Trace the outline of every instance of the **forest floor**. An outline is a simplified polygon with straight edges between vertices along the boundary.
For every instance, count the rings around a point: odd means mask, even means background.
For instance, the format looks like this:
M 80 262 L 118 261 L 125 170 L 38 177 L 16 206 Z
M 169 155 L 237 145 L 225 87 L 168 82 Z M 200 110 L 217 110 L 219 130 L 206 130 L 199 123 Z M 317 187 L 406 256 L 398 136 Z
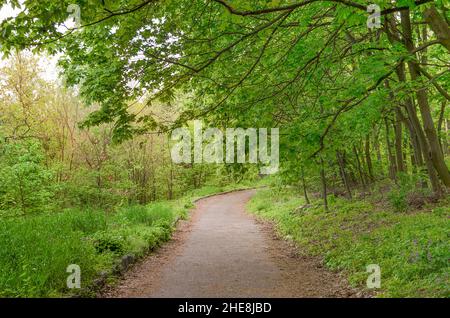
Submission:
M 104 292 L 101 297 L 360 297 L 365 296 L 357 290 L 350 288 L 343 276 L 325 269 L 318 258 L 301 256 L 294 246 L 276 235 L 271 224 L 257 219 L 245 210 L 246 204 L 255 193 L 254 189 L 209 197 L 198 201 L 188 220 L 181 220 L 171 240 L 149 256 L 133 266 L 122 278 L 117 285 Z

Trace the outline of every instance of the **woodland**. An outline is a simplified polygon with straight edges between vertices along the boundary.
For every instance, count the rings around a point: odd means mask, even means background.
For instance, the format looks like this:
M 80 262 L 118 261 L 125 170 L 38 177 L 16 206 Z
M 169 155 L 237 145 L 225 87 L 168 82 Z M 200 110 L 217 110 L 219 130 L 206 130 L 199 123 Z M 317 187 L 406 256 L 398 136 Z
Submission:
M 354 285 L 364 284 L 365 264 L 375 257 L 387 268 L 383 295 L 403 297 L 414 296 L 449 297 L 450 215 L 450 2 L 446 0 L 37 0 L 0 0 L 0 8 L 14 9 L 15 14 L 0 20 L 0 48 L 3 59 L 0 65 L 0 296 L 25 297 L 59 296 L 71 293 L 65 285 L 67 264 L 81 264 L 86 285 L 92 285 L 100 273 L 113 278 L 119 257 L 132 253 L 140 257 L 170 238 L 175 218 L 186 218 L 193 198 L 230 189 L 265 186 L 250 202 L 249 210 L 276 223 L 279 232 L 305 247 L 309 254 L 320 255 L 331 268 L 348 272 Z M 183 127 L 193 130 L 194 120 L 223 131 L 229 128 L 279 129 L 279 172 L 269 175 L 260 174 L 261 163 L 175 163 L 171 157 L 173 130 Z M 45 78 L 53 58 L 57 60 L 56 79 Z M 375 18 L 367 9 L 370 4 L 381 8 Z M 409 256 L 419 247 L 420 257 L 412 262 Z M 92 289 L 81 290 L 88 296 L 96 295 Z

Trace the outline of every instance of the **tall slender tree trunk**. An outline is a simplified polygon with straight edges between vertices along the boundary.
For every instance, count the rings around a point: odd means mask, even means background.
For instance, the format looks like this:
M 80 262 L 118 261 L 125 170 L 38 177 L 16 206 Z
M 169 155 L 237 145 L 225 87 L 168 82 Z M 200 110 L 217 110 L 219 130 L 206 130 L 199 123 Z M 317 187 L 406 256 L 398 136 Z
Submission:
M 417 172 L 417 166 L 418 166 L 415 153 L 414 148 L 412 144 L 413 143 L 409 143 L 410 150 L 410 154 L 411 168 L 412 172 L 415 173 Z
M 168 152 L 170 169 L 168 183 L 168 199 L 171 200 L 173 199 L 173 181 L 174 177 L 173 168 L 173 162 L 170 158 L 170 138 L 168 135 L 167 140 L 167 150 Z
M 396 172 L 404 172 L 405 170 L 403 157 L 402 146 L 402 116 L 400 108 L 398 106 L 394 106 L 394 125 L 393 123 L 394 129 L 394 135 L 395 139 L 394 140 L 395 154 Z M 384 84 L 389 91 L 389 95 L 392 101 L 395 97 L 390 87 L 389 82 L 387 79 Z
M 418 160 L 418 164 L 421 168 L 423 164 L 422 158 L 424 160 L 433 191 L 437 193 L 441 193 L 441 189 L 437 175 L 431 159 L 428 143 L 426 139 L 425 134 L 420 123 L 416 110 L 413 99 L 409 96 L 405 100 L 405 105 L 411 125 L 412 130 L 413 129 L 415 137 L 417 149 L 416 157 Z M 401 82 L 406 82 L 406 77 L 404 64 L 402 62 L 396 70 L 397 76 Z
M 310 201 L 307 192 L 307 187 L 304 172 L 303 166 L 301 169 L 301 178 L 303 191 L 305 200 L 307 204 L 310 204 Z
M 375 178 L 374 179 L 372 160 L 371 161 L 370 144 L 370 137 L 369 133 L 366 137 L 365 142 L 365 157 L 368 170 L 369 176 L 371 182 L 374 182 Z
M 446 122 L 445 127 L 445 135 L 443 139 L 443 146 L 445 150 L 444 150 L 446 154 L 450 154 L 449 136 L 450 134 L 450 120 L 448 119 L 446 119 L 445 122 Z
M 328 203 L 327 190 L 327 184 L 326 179 L 325 166 L 323 158 L 321 158 L 320 161 L 321 167 L 320 171 L 322 186 L 322 199 L 323 197 L 325 211 L 329 211 Z
M 417 137 L 413 128 L 411 122 L 409 118 L 403 118 L 403 121 L 406 128 L 408 132 L 409 139 L 405 138 L 406 144 L 405 148 L 409 148 L 409 153 L 411 165 L 411 168 L 412 172 L 417 172 L 417 168 L 423 165 L 421 154 L 420 146 L 419 146 L 417 141 Z M 406 160 L 406 155 L 405 157 L 405 162 Z
M 402 143 L 403 139 L 402 130 L 402 125 L 400 109 L 397 106 L 395 110 L 394 133 L 395 131 L 395 146 L 396 160 L 397 170 L 400 172 L 405 172 L 405 168 L 403 156 Z
M 392 148 L 390 138 L 390 134 L 389 123 L 387 117 L 384 118 L 385 123 L 386 133 L 386 146 L 388 155 L 389 163 L 389 175 L 392 180 L 395 180 L 396 176 L 396 170 L 397 172 L 396 165 L 396 161 L 394 156 L 392 152 Z
M 151 179 L 151 201 L 155 201 L 156 199 L 156 180 L 154 163 L 154 159 L 153 155 L 154 151 L 153 139 L 153 135 L 151 135 L 150 138 L 150 149 L 149 153 L 150 159 Z
M 418 137 L 410 121 L 408 121 L 408 130 L 409 128 L 411 146 L 413 150 L 414 161 L 413 162 L 413 163 L 417 169 L 417 167 L 422 167 L 424 164 L 422 154 L 422 150 L 419 142 Z
M 444 118 L 445 114 L 446 100 L 442 100 L 441 108 L 438 123 L 438 133 L 440 137 L 439 142 L 440 140 L 441 149 L 443 154 L 447 154 L 448 142 L 447 138 L 448 138 L 446 130 L 444 132 L 443 130 Z M 445 120 L 446 122 L 449 120 Z M 447 124 L 448 123 L 444 124 L 447 125 Z
M 361 162 L 359 158 L 358 150 L 357 149 L 355 145 L 353 147 L 354 155 L 355 155 L 358 172 L 363 189 L 364 196 L 367 189 L 366 186 L 366 184 L 362 169 Z
M 346 152 L 342 153 L 339 151 L 337 151 L 336 154 L 340 172 L 341 178 L 346 190 L 348 198 L 351 199 L 352 199 L 352 194 L 349 183 L 346 171 L 345 170 L 345 153 Z
M 378 164 L 379 164 L 381 171 L 381 175 L 384 176 L 384 169 L 382 157 L 381 152 L 381 150 L 379 138 L 379 131 L 375 133 L 374 142 L 374 146 L 376 154 Z M 381 128 L 380 129 L 381 131 Z
M 403 158 L 404 170 L 407 174 L 408 170 L 408 162 L 406 158 L 408 157 L 409 147 L 409 142 L 407 138 L 405 138 L 406 136 L 402 138 L 403 146 Z
M 434 167 L 439 177 L 446 186 L 450 188 L 450 173 L 445 163 L 443 155 L 441 151 L 438 138 L 431 114 L 426 88 L 422 87 L 417 90 L 416 93 L 417 100 L 421 114 L 424 127 L 425 134 L 428 140 L 431 159 Z M 412 39 L 410 16 L 409 9 L 401 11 L 401 24 L 406 47 L 411 54 L 413 54 L 415 48 Z M 408 66 L 411 80 L 416 81 L 421 78 L 421 74 L 419 70 L 419 66 L 415 60 L 408 60 Z
M 423 158 L 434 193 L 441 193 L 441 188 L 439 182 L 434 166 L 431 160 L 429 145 L 421 124 L 417 115 L 416 109 L 413 98 L 410 96 L 406 96 L 405 101 L 405 106 L 411 126 L 414 131 L 418 147 L 416 149 L 420 148 L 420 153 L 423 154 Z M 387 34 L 389 41 L 393 44 L 401 43 L 404 44 L 395 26 L 395 22 L 386 15 L 386 26 L 385 30 Z M 401 62 L 396 69 L 397 76 L 400 82 L 406 83 L 405 63 Z M 422 155 L 415 157 L 419 159 L 418 163 L 421 163 Z

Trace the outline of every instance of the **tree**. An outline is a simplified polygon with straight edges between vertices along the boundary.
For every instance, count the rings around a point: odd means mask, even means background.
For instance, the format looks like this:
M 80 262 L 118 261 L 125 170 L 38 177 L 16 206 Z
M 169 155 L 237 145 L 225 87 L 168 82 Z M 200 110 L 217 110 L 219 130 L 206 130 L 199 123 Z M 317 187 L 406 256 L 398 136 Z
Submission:
M 79 85 L 81 94 L 87 103 L 101 105 L 85 120 L 85 126 L 114 122 L 113 137 L 118 142 L 145 131 L 166 130 L 184 124 L 191 119 L 202 118 L 218 126 L 281 127 L 287 146 L 301 153 L 285 156 L 303 165 L 324 155 L 335 158 L 337 148 L 344 145 L 362 187 L 374 179 L 371 158 L 371 136 L 385 124 L 386 146 L 392 176 L 405 170 L 405 139 L 412 146 L 416 165 L 427 172 L 433 190 L 440 196 L 442 184 L 450 188 L 450 174 L 441 150 L 435 110 L 441 99 L 449 97 L 448 56 L 448 24 L 446 2 L 426 0 L 385 2 L 377 1 L 382 7 L 382 29 L 368 30 L 366 5 L 359 2 L 339 1 L 254 2 L 217 0 L 203 1 L 158 1 L 154 0 L 108 1 L 99 6 L 87 1 L 81 4 L 82 27 L 62 33 L 60 26 L 67 18 L 65 1 L 48 0 L 34 5 L 25 0 L 26 11 L 2 23 L 4 52 L 23 46 L 63 53 L 60 63 L 64 69 L 68 85 Z M 144 95 L 149 105 L 153 100 L 171 101 L 179 91 L 190 95 L 177 121 L 163 124 L 154 119 L 152 115 L 129 111 L 130 102 Z M 404 135 L 401 125 L 408 125 L 409 136 Z

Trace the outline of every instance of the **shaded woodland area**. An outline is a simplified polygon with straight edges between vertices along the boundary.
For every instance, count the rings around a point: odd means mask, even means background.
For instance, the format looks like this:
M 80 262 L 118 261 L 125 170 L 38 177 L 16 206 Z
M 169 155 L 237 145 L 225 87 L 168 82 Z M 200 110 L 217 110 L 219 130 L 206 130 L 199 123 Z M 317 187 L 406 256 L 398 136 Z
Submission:
M 5 230 L 15 221 L 65 212 L 94 209 L 114 213 L 119 209 L 182 199 L 197 189 L 231 187 L 263 181 L 278 189 L 294 189 L 305 205 L 317 205 L 325 212 L 337 213 L 335 202 L 375 201 L 397 213 L 420 211 L 434 205 L 443 206 L 442 221 L 449 212 L 448 200 L 450 184 L 450 8 L 448 0 L 328 0 L 254 0 L 79 0 L 0 0 L 0 6 L 16 9 L 16 13 L 0 23 L 0 41 L 3 60 L 0 71 L 0 216 Z M 235 127 L 280 128 L 280 172 L 269 177 L 258 176 L 258 166 L 250 164 L 174 164 L 171 158 L 171 132 L 177 127 L 192 127 L 192 120 L 201 120 L 205 125 L 223 130 Z M 43 75 L 47 56 L 56 56 L 60 73 L 57 80 L 46 80 Z M 379 27 L 369 27 L 367 7 L 373 3 L 381 7 Z M 12 283 L 3 283 L 4 295 L 25 295 Z M 80 21 L 67 8 L 75 1 L 80 11 Z M 442 260 L 448 253 L 448 239 L 440 241 Z M 2 273 L 4 277 L 19 272 L 23 262 Z M 449 266 L 442 262 L 434 268 L 445 271 Z M 441 222 L 438 230 L 446 233 Z

